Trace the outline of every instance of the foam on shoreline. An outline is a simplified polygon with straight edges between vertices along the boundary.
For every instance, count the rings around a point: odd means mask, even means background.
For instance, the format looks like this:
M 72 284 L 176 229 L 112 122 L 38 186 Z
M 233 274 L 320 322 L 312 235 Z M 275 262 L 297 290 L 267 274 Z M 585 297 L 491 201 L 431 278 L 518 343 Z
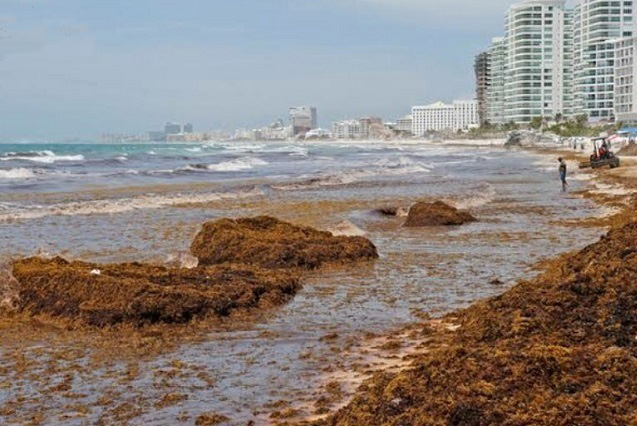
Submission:
M 182 194 L 168 195 L 151 195 L 131 198 L 96 200 L 47 205 L 11 205 L 0 211 L 0 222 L 14 220 L 23 220 L 36 219 L 51 216 L 105 215 L 125 213 L 137 210 L 155 209 L 178 206 L 184 204 L 201 204 L 218 201 L 246 198 L 263 195 L 262 191 L 256 189 L 242 192 L 225 193 Z

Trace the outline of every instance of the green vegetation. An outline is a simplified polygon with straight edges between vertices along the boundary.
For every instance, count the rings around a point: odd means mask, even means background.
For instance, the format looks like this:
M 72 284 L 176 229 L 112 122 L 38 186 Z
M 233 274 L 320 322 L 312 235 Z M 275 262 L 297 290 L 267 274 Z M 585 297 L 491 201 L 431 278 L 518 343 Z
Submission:
M 476 138 L 492 136 L 495 134 L 499 134 L 504 132 L 508 132 L 516 129 L 519 127 L 516 124 L 512 123 L 505 125 L 497 125 L 486 122 L 478 128 L 472 129 L 468 131 L 468 135 L 472 138 Z
M 600 133 L 605 132 L 610 135 L 616 132 L 622 127 L 622 123 L 615 123 L 603 125 L 588 125 L 588 116 L 584 114 L 571 118 L 566 118 L 561 114 L 557 114 L 554 118 L 538 116 L 533 118 L 528 124 L 522 125 L 511 122 L 501 125 L 492 124 L 487 121 L 478 128 L 469 130 L 468 135 L 473 138 L 487 137 L 496 134 L 504 133 L 522 129 L 531 129 L 546 132 L 550 132 L 564 138 L 573 137 L 597 137 Z
M 614 133 L 622 127 L 621 123 L 616 123 L 599 126 L 587 126 L 588 118 L 585 114 L 583 115 L 579 115 L 572 119 L 565 120 L 562 115 L 556 116 L 555 123 L 548 128 L 549 131 L 563 137 L 595 137 L 604 132 L 610 134 Z

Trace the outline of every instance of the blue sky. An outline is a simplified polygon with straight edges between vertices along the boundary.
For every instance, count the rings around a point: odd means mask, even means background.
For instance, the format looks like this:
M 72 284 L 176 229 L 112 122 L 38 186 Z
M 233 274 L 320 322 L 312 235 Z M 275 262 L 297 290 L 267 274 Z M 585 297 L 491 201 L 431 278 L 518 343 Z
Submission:
M 318 106 L 320 125 L 327 126 L 335 119 L 376 114 L 391 120 L 409 112 L 411 105 L 473 96 L 472 64 L 474 55 L 502 32 L 503 16 L 511 0 L 315 0 L 0 0 L 0 139 L 90 137 L 106 132 L 141 132 L 157 128 L 169 120 L 193 122 L 197 129 L 252 127 L 285 117 L 288 106 L 310 104 Z

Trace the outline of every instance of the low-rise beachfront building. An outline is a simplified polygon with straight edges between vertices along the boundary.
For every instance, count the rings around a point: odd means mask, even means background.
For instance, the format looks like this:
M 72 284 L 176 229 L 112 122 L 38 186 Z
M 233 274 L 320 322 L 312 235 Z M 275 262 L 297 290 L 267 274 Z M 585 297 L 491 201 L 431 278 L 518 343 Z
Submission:
M 363 138 L 370 138 L 371 129 L 377 126 L 382 126 L 383 122 L 382 118 L 378 117 L 365 117 L 358 120 L 361 124 L 362 128 L 361 130 Z
M 634 28 L 637 18 L 633 0 L 581 0 L 575 8 L 574 23 L 574 58 L 575 92 L 575 114 L 586 114 L 591 122 L 610 121 L 614 120 L 615 76 L 615 61 L 616 39 L 634 36 Z
M 334 122 L 332 128 L 332 136 L 337 139 L 362 139 L 365 137 L 363 125 L 359 120 L 343 120 L 345 121 Z
M 453 131 L 454 132 L 479 127 L 478 101 L 455 101 L 451 104 L 445 104 L 442 102 L 438 102 L 425 106 L 416 106 L 412 108 L 412 133 L 416 136 L 423 136 L 429 132 Z
M 413 129 L 413 116 L 410 114 L 398 119 L 395 125 L 394 129 L 397 131 L 405 133 L 411 133 Z
M 635 83 L 635 77 L 637 74 L 637 62 L 635 59 L 635 50 L 637 47 L 637 37 L 629 37 L 614 40 L 615 49 L 614 58 L 615 63 L 614 84 L 614 111 L 617 121 L 630 125 L 637 125 L 637 86 Z

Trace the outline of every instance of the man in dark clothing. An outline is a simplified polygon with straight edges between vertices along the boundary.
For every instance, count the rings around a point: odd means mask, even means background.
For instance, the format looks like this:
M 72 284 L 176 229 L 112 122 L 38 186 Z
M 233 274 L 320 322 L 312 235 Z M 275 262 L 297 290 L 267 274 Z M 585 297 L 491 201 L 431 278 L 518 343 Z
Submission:
M 562 184 L 563 191 L 566 191 L 568 184 L 566 180 L 567 172 L 567 165 L 563 158 L 560 157 L 558 160 L 559 162 L 559 171 Z

